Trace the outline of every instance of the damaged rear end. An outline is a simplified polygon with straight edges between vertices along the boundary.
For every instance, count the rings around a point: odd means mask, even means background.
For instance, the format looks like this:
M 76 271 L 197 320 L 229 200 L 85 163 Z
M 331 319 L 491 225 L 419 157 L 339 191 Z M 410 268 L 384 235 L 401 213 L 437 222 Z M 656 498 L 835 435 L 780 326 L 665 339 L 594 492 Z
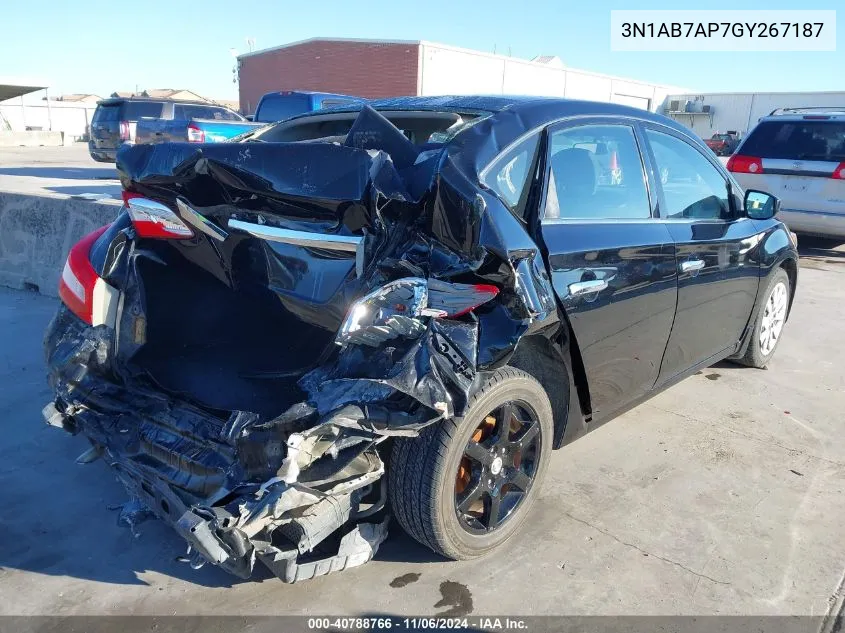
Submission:
M 211 562 L 245 579 L 258 559 L 288 583 L 365 563 L 387 535 L 385 448 L 394 436 L 415 437 L 424 427 L 460 415 L 489 370 L 505 362 L 531 324 L 554 318 L 556 312 L 537 251 L 507 248 L 501 230 L 493 231 L 484 192 L 453 163 L 448 142 L 416 144 L 378 112 L 365 106 L 340 136 L 208 145 L 176 144 L 125 147 L 117 157 L 126 205 L 116 221 L 82 240 L 71 252 L 59 286 L 63 304 L 47 332 L 44 346 L 56 399 L 43 410 L 49 424 L 86 436 L 92 445 L 80 461 L 107 460 L 138 507 L 166 521 L 187 541 L 192 564 Z M 447 140 L 455 120 L 445 119 L 438 132 Z

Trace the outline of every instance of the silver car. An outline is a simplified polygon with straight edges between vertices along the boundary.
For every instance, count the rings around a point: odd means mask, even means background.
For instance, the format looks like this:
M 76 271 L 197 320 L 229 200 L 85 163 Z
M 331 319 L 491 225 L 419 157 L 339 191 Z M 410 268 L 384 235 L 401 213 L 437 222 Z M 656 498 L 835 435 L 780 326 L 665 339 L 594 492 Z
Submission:
M 743 141 L 728 161 L 727 168 L 743 188 L 764 191 L 776 196 L 782 201 L 782 208 L 778 216 L 795 233 L 845 241 L 845 107 L 839 108 L 800 108 L 776 110 L 770 115 L 761 119 L 758 124 Z

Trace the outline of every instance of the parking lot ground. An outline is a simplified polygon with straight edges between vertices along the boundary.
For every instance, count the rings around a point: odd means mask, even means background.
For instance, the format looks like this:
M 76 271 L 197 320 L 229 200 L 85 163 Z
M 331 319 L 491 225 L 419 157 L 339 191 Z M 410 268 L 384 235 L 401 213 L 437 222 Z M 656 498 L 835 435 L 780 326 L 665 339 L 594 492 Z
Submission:
M 756 370 L 723 363 L 703 371 L 553 455 L 552 464 L 537 505 L 522 531 L 492 556 L 469 562 L 444 561 L 409 539 L 396 524 L 376 560 L 364 566 L 297 585 L 286 585 L 262 571 L 254 581 L 240 581 L 209 565 L 197 571 L 175 559 L 185 552 L 181 539 L 156 520 L 139 525 L 139 538 L 116 525 L 116 513 L 108 508 L 127 498 L 104 462 L 78 467 L 73 459 L 87 448 L 85 440 L 43 425 L 39 409 L 50 399 L 41 352 L 41 337 L 57 302 L 31 293 L 0 289 L 0 522 L 0 612 L 8 614 L 180 614 L 268 615 L 273 614 L 655 614 L 789 614 L 822 616 L 836 605 L 845 572 L 845 436 L 842 417 L 845 410 L 845 337 L 845 253 L 839 250 L 804 258 L 795 305 L 781 345 L 768 370 Z
M 57 196 L 79 196 L 94 199 L 120 199 L 121 189 L 114 166 L 108 163 L 97 163 L 90 157 L 86 143 L 76 143 L 70 146 L 56 147 L 0 147 L 0 190 L 21 193 Z

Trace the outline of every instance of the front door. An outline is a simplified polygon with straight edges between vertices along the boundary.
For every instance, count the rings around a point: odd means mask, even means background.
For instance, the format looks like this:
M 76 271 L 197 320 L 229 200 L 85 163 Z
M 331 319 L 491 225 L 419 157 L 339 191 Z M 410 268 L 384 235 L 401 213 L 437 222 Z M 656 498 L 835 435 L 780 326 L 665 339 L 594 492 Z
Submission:
M 759 236 L 753 222 L 744 216 L 737 201 L 730 195 L 727 176 L 717 159 L 706 154 L 708 150 L 696 147 L 675 130 L 646 123 L 644 134 L 650 149 L 660 196 L 660 217 L 675 241 L 678 271 L 678 304 L 674 322 L 660 372 L 659 384 L 708 359 L 716 360 L 735 350 L 747 324 L 755 301 L 759 282 L 759 263 L 755 257 Z
M 640 149 L 643 142 L 634 122 L 623 119 L 602 118 L 567 122 L 550 128 L 547 145 L 546 190 L 542 205 L 541 236 L 547 252 L 548 264 L 555 292 L 568 318 L 582 357 L 589 384 L 594 420 L 605 419 L 618 409 L 653 388 L 675 314 L 677 274 L 674 242 L 666 225 L 653 217 L 657 199 L 651 197 Z

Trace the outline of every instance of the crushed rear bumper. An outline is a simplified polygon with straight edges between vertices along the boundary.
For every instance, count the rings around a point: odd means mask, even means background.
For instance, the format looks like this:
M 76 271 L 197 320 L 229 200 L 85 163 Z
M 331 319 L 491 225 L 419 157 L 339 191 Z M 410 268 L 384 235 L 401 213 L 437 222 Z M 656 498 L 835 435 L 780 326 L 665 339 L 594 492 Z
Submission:
M 386 436 L 338 426 L 318 418 L 315 410 L 301 402 L 274 420 L 262 421 L 254 414 L 238 411 L 224 417 L 138 385 L 121 385 L 109 362 L 113 331 L 103 326 L 90 328 L 62 306 L 48 329 L 45 345 L 51 381 L 57 397 L 42 410 L 46 423 L 74 434 L 83 433 L 93 445 L 80 459 L 88 463 L 101 455 L 114 471 L 143 515 L 147 510 L 174 528 L 186 541 L 193 566 L 210 562 L 242 578 L 250 577 L 257 559 L 285 582 L 296 582 L 369 562 L 387 535 L 388 518 L 383 509 L 386 497 L 381 480 L 385 468 L 376 447 Z

